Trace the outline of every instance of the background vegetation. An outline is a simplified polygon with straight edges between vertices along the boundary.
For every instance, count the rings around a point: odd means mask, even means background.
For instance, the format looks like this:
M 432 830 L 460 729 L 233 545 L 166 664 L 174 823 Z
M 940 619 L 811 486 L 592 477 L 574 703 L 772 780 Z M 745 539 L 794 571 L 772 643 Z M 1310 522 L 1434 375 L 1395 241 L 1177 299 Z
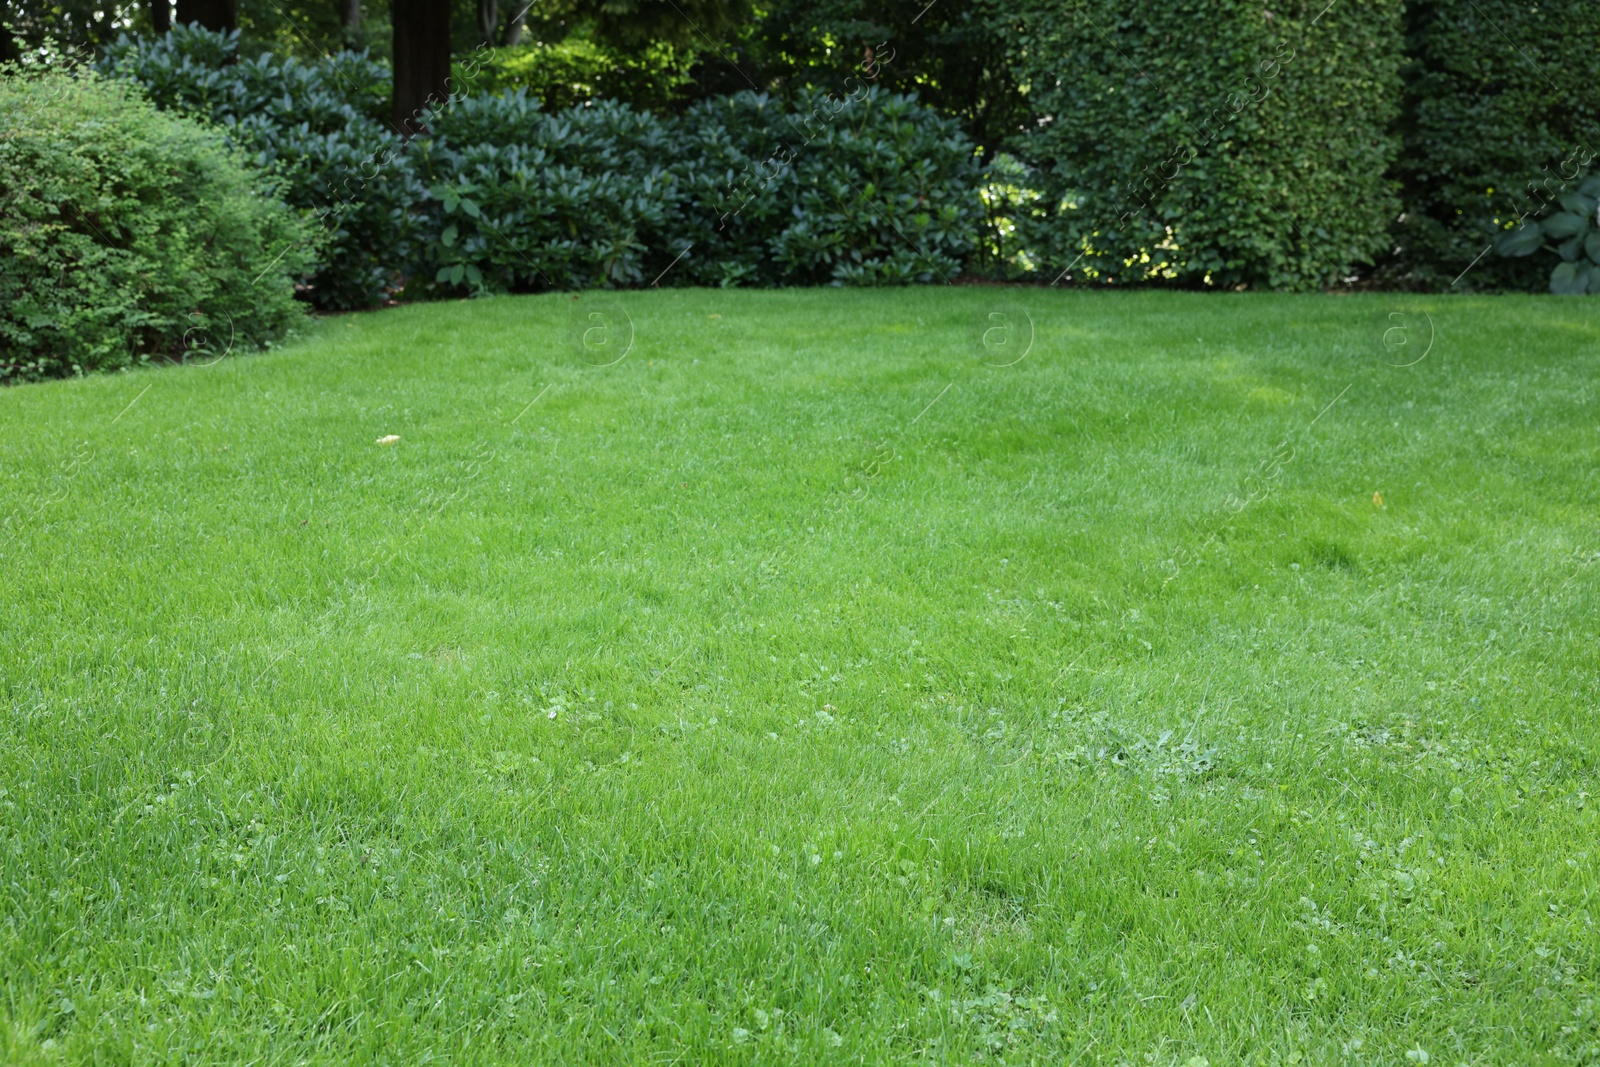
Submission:
M 1095 0 L 1066 7 L 1055 0 L 1034 0 L 1019 7 L 1023 29 L 1016 38 L 1031 109 L 1052 119 L 1027 131 L 1021 152 L 1036 162 L 1047 213 L 1030 220 L 1024 234 L 1051 277 L 1064 270 L 1096 282 L 1144 282 L 1295 289 L 1333 284 L 1382 254 L 1398 205 L 1387 169 L 1396 154 L 1396 140 L 1387 132 L 1398 111 L 1401 0 L 1327 5 L 1325 0 L 1292 0 L 1265 8 L 1257 2 L 1179 0 L 1141 3 L 1134 18 L 1120 0 Z
M 101 72 L 136 83 L 160 108 L 207 121 L 253 159 L 265 181 L 322 234 L 297 290 L 313 307 L 337 311 L 429 296 L 591 286 L 929 283 L 976 277 L 1048 283 L 1306 289 L 1348 284 L 1600 293 L 1600 244 L 1590 189 L 1600 77 L 1600 25 L 1580 2 L 1415 0 L 1287 1 L 1269 8 L 1240 3 L 943 0 L 912 10 L 848 0 L 781 0 L 766 8 L 659 0 L 557 0 L 506 10 L 497 1 L 397 0 L 387 15 L 353 4 L 196 0 L 107 9 L 56 0 L 5 17 L 7 49 L 34 65 L 88 56 Z M 157 26 L 187 12 L 219 27 Z
M 123 38 L 107 48 L 97 66 L 105 73 L 138 83 L 159 107 L 208 121 L 282 181 L 287 201 L 320 230 L 322 253 L 305 281 L 303 296 L 320 309 L 339 310 L 377 305 L 401 283 L 415 256 L 413 207 L 423 195 L 399 135 L 387 127 L 389 68 L 363 53 L 342 52 L 312 60 L 262 53 L 250 59 L 239 56 L 239 36 L 179 26 L 159 37 Z
M 1531 3 L 1514 0 L 1412 0 L 1406 11 L 1407 56 L 1399 151 L 1392 170 L 1401 187 L 1405 211 L 1396 226 L 1397 253 L 1389 271 L 1422 288 L 1459 286 L 1470 290 L 1543 288 L 1551 270 L 1544 257 L 1525 259 L 1483 254 L 1496 236 L 1525 217 L 1544 215 L 1581 184 L 1600 153 L 1600 21 L 1591 3 Z

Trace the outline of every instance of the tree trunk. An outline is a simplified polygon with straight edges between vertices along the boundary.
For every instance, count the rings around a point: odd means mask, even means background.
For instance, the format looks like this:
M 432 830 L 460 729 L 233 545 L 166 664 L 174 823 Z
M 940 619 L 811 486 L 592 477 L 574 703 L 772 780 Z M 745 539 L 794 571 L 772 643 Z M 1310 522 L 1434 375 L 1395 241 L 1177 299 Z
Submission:
M 340 0 L 340 11 L 345 47 L 351 50 L 358 50 L 361 45 L 361 0 Z
M 503 47 L 514 47 L 521 43 L 525 27 L 525 18 L 529 5 L 524 4 L 522 0 L 512 0 L 517 6 L 516 12 L 507 23 L 502 35 L 501 43 Z
M 450 0 L 391 0 L 393 31 L 393 87 L 391 122 L 402 136 L 410 137 L 425 130 L 425 114 L 428 104 L 447 100 L 450 71 Z
M 482 44 L 485 48 L 491 48 L 495 45 L 499 21 L 498 0 L 477 0 L 477 12 Z
M 237 28 L 237 16 L 233 0 L 177 0 L 177 21 L 181 24 L 199 23 L 204 28 L 220 32 L 231 32 Z
M 155 33 L 159 35 L 169 33 L 172 16 L 172 7 L 171 0 L 150 0 L 150 10 L 152 25 Z

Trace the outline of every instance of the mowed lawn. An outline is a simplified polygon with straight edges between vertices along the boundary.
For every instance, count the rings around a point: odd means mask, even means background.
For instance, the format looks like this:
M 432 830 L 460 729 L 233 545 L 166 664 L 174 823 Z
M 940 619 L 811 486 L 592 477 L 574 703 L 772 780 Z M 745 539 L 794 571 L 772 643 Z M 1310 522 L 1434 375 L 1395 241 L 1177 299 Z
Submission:
M 9 1063 L 1138 1063 L 1594 1064 L 1600 1056 L 1600 593 L 1599 305 L 1577 299 L 1145 294 L 943 287 L 892 291 L 661 291 L 481 300 L 330 319 L 278 352 L 0 391 L 0 1060 Z

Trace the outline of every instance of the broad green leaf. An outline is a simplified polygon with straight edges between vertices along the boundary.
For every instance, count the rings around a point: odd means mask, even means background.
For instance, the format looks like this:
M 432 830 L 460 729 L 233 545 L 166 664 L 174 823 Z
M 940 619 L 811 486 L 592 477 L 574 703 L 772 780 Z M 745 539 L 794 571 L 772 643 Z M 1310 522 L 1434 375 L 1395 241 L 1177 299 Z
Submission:
M 1563 260 L 1570 262 L 1576 262 L 1584 253 L 1583 245 L 1584 241 L 1583 236 L 1575 236 L 1559 244 L 1556 250 Z
M 1557 264 L 1551 275 L 1549 286 L 1550 292 L 1557 295 L 1581 295 L 1587 291 L 1588 279 L 1585 272 L 1580 272 L 1578 264 L 1567 262 Z
M 1596 264 L 1600 264 L 1600 233 L 1594 233 L 1587 236 L 1585 240 L 1585 249 L 1590 259 Z
M 1588 228 L 1589 220 L 1587 216 L 1568 212 L 1559 212 L 1543 220 L 1542 224 L 1544 231 L 1548 236 L 1559 239 L 1563 239 L 1581 234 Z
M 1498 253 L 1505 256 L 1523 257 L 1531 254 L 1539 249 L 1543 243 L 1544 233 L 1539 225 L 1525 222 L 1517 228 L 1499 233 L 1494 244 Z
M 453 224 L 446 227 L 442 233 L 440 239 L 442 244 L 446 247 L 452 247 L 458 236 L 458 228 Z
M 1570 212 L 1588 217 L 1593 217 L 1597 202 L 1595 198 L 1578 191 L 1570 191 L 1562 194 L 1558 198 L 1560 203 Z

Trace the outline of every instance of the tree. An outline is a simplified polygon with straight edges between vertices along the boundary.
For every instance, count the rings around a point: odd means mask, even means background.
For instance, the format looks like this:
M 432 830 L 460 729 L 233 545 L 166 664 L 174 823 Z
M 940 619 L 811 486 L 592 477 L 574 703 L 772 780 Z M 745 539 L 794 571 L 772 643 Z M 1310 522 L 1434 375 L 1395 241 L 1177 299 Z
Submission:
M 859 80 L 871 80 L 894 92 L 915 92 L 923 102 L 957 118 L 988 157 L 1012 143 L 1027 117 L 1025 101 L 1017 86 L 1015 57 L 1008 54 L 1006 37 L 1011 5 L 992 0 L 918 0 L 905 4 L 863 0 L 767 0 L 758 18 L 739 23 L 737 40 L 710 48 L 705 40 L 693 39 L 703 53 L 694 79 L 699 94 L 712 95 L 756 87 L 784 91 L 809 85 L 844 94 Z
M 238 14 L 234 0 L 177 0 L 177 21 L 182 24 L 198 23 L 206 29 L 221 32 L 230 32 L 238 27 Z
M 430 104 L 443 101 L 448 98 L 451 55 L 451 0 L 391 0 L 393 31 L 393 87 L 391 118 L 394 128 L 404 136 L 412 136 L 424 129 L 424 114 Z
M 504 47 L 514 47 L 520 44 L 523 38 L 526 23 L 527 7 L 519 4 L 518 9 L 507 22 L 502 34 L 500 44 Z
M 355 50 L 360 48 L 361 38 L 361 0 L 340 0 L 340 8 L 341 18 L 344 34 L 344 44 L 347 49 Z
M 497 42 L 497 31 L 499 23 L 499 9 L 498 0 L 477 0 L 477 8 L 478 24 L 481 45 L 485 47 L 493 47 Z
M 126 5 L 102 0 L 0 0 L 0 60 L 21 58 L 22 54 L 41 49 L 58 54 L 83 56 L 114 40 L 126 29 L 131 15 L 143 13 L 143 5 L 137 2 Z

